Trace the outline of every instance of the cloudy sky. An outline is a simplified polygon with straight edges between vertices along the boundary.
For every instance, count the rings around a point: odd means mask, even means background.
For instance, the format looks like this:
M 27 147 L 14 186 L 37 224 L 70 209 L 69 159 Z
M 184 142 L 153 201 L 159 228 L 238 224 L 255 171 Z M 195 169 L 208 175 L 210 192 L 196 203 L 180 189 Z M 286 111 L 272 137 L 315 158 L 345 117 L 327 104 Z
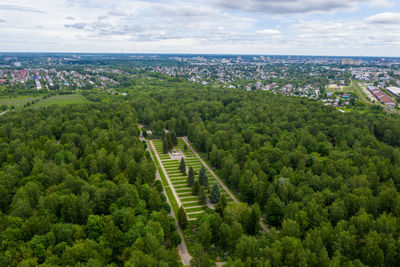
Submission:
M 400 0 L 163 0 L 0 0 L 0 51 L 33 52 L 78 52 L 173 53 L 275 54 L 365 56 L 400 56 Z

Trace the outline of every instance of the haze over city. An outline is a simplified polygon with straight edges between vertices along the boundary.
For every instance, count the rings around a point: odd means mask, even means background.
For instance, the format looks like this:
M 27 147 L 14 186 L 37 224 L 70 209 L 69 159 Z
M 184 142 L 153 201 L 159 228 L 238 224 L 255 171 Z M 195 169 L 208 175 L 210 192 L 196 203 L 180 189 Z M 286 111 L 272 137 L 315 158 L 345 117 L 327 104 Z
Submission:
M 59 1 L 41 0 L 35 1 L 3 0 L 0 5 L 0 52 L 44 52 L 169 53 L 242 54 L 281 54 L 355 56 L 399 56 L 400 34 L 400 1 L 388 0 L 285 0 L 281 1 L 261 0 L 238 1 L 234 0 L 200 1 L 192 0 L 159 1 L 155 0 L 143 1 L 63 0 Z

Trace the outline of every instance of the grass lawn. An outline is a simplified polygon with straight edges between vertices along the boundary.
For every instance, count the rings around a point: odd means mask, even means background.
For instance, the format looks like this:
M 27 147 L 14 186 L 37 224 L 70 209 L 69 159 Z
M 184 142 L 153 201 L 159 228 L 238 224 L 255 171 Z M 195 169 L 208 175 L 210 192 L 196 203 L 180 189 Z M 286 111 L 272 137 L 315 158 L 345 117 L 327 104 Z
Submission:
M 72 94 L 74 95 L 59 95 L 50 97 L 39 102 L 31 106 L 35 108 L 41 107 L 45 107 L 53 105 L 58 105 L 79 104 L 83 104 L 92 103 L 82 95 L 76 94 Z
M 186 213 L 197 212 L 202 211 L 205 209 L 202 207 L 196 207 L 198 208 L 185 208 Z M 199 204 L 197 204 L 197 206 L 201 205 Z
M 40 96 L 19 96 L 10 98 L 8 97 L 2 97 L 4 96 L 0 97 L 0 105 L 4 105 L 4 104 L 9 106 L 15 106 L 15 108 L 22 108 L 26 103 L 36 99 L 40 99 L 42 97 Z
M 168 185 L 168 182 L 161 168 L 157 158 L 151 146 L 149 146 L 151 152 L 153 156 L 153 158 L 155 162 L 156 167 L 161 177 L 162 182 L 163 184 L 169 200 L 171 204 L 173 210 L 176 215 L 178 214 L 179 207 L 177 202 L 171 189 Z
M 181 197 L 181 201 L 182 203 L 194 201 L 198 201 L 199 197 L 198 199 L 198 196 L 192 196 L 192 194 L 190 194 L 190 197 L 184 198 L 182 199 Z
M 192 207 L 201 206 L 200 202 L 198 200 L 197 202 L 189 203 L 183 203 L 184 208 L 188 208 Z

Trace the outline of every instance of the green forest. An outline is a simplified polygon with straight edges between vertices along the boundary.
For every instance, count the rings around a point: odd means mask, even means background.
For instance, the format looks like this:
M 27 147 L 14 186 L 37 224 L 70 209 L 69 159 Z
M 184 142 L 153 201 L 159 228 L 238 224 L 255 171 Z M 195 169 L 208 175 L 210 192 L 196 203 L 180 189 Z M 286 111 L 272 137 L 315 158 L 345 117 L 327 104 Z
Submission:
M 228 266 L 396 266 L 400 260 L 399 218 L 400 214 L 400 118 L 396 115 L 387 115 L 373 107 L 365 115 L 354 112 L 344 114 L 311 100 L 289 97 L 263 92 L 246 92 L 217 89 L 151 90 L 139 93 L 132 98 L 133 105 L 138 114 L 139 121 L 149 126 L 157 136 L 165 128 L 175 132 L 180 136 L 187 135 L 196 148 L 246 204 L 221 206 L 215 211 L 209 210 L 195 224 L 195 229 L 187 231 L 198 259 L 206 260 L 202 253 L 228 256 Z M 259 234 L 257 220 L 259 215 L 269 227 L 267 234 Z M 204 266 L 205 262 L 194 266 Z
M 90 106 L 72 105 L 64 107 L 52 107 L 15 112 L 0 118 L 0 245 L 0 266 L 118 266 L 124 264 L 128 266 L 179 266 L 179 257 L 174 247 L 182 241 L 176 230 L 175 220 L 169 215 L 170 208 L 165 199 L 160 182 L 155 180 L 155 167 L 143 143 L 139 141 L 136 119 L 136 112 L 127 104 L 110 105 L 99 104 Z
M 14 111 L 0 118 L 0 266 L 182 266 L 176 246 L 182 242 L 160 181 L 155 179 L 156 168 L 145 143 L 139 140 L 138 122 L 153 132 L 148 138 L 165 138 L 165 128 L 180 137 L 187 136 L 194 147 L 242 202 L 238 204 L 227 204 L 224 197 L 219 197 L 214 209 L 208 209 L 196 220 L 188 222 L 181 211 L 177 216 L 192 258 L 191 266 L 214 266 L 217 260 L 229 267 L 276 266 L 398 266 L 400 259 L 400 116 L 387 114 L 373 106 L 364 114 L 355 112 L 341 113 L 316 101 L 298 97 L 289 97 L 260 91 L 252 92 L 184 85 L 177 82 L 165 88 L 156 84 L 128 90 L 126 97 L 86 93 L 87 98 L 97 102 L 84 105 L 53 106 Z M 267 233 L 260 228 L 260 219 L 268 226 Z

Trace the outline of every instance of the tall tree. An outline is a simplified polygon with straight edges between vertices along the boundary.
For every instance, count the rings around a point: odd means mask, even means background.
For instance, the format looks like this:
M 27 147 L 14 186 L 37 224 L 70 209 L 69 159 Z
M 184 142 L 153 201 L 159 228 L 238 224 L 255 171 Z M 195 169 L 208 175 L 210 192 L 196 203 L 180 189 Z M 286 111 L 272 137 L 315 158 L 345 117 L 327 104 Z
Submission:
M 207 198 L 207 194 L 204 187 L 202 186 L 201 185 L 198 193 L 198 194 L 200 202 L 202 205 L 206 204 Z
M 180 162 L 180 166 L 179 168 L 182 173 L 186 175 L 186 166 L 184 158 L 182 157 Z
M 253 204 L 251 208 L 251 211 L 248 222 L 246 225 L 247 231 L 249 234 L 254 235 L 259 231 L 260 222 L 260 218 L 261 212 L 258 204 L 256 203 L 257 204 Z
M 192 167 L 189 168 L 189 169 L 187 182 L 189 187 L 192 187 L 194 185 L 195 179 L 194 171 Z
M 203 187 L 208 188 L 208 176 L 204 167 L 205 166 L 202 166 L 199 173 L 199 181 L 200 185 L 205 186 Z
M 190 261 L 190 265 L 193 267 L 208 267 L 215 266 L 210 261 L 207 255 L 204 253 L 203 248 L 200 244 L 195 244 L 193 251 L 193 257 Z
M 188 222 L 186 213 L 183 207 L 184 206 L 181 206 L 178 211 L 177 218 L 178 216 L 178 222 L 182 229 L 186 229 Z
M 210 199 L 211 203 L 216 204 L 217 204 L 220 198 L 220 193 L 219 188 L 217 184 L 218 183 L 214 183 L 214 184 L 211 190 Z
M 192 194 L 196 196 L 198 195 L 200 187 L 200 185 L 198 181 L 199 180 L 195 180 L 194 184 L 192 188 Z
M 177 136 L 175 131 L 172 131 L 171 136 L 172 143 L 176 146 L 177 144 L 178 146 L 178 141 Z
M 266 205 L 266 218 L 269 225 L 276 226 L 280 226 L 282 219 L 284 216 L 284 203 L 282 203 L 278 196 L 275 195 L 270 197 Z
M 210 248 L 212 236 L 212 232 L 211 232 L 209 223 L 206 221 L 202 223 L 198 230 L 197 237 L 198 240 L 201 245 L 207 250 Z
M 169 147 L 168 144 L 166 137 L 164 137 L 163 142 L 163 152 L 164 154 L 168 154 Z
M 168 145 L 168 149 L 173 149 L 174 145 L 174 144 L 172 140 L 171 135 L 168 133 L 165 138 L 166 138 L 167 143 Z
M 221 196 L 220 196 L 219 200 L 216 206 L 215 207 L 215 211 L 222 216 L 226 206 L 227 206 L 227 202 L 225 196 L 223 195 Z

